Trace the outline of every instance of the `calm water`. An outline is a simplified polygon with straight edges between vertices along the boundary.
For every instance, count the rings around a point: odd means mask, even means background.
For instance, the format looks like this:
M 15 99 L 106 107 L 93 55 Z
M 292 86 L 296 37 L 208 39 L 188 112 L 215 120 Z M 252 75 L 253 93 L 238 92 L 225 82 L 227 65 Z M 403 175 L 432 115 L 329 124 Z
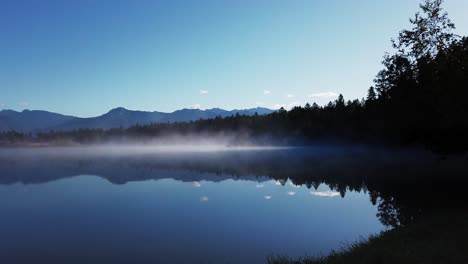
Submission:
M 368 156 L 363 149 L 306 148 L 308 149 L 231 151 L 193 153 L 125 153 L 88 150 L 84 151 L 54 150 L 0 150 L 0 263 L 264 263 L 267 256 L 273 254 L 297 256 L 324 254 L 343 245 L 386 229 L 379 211 L 379 203 L 372 199 L 364 184 L 358 180 L 357 175 L 387 171 L 386 167 L 396 161 L 383 154 L 377 158 L 383 161 L 375 165 L 376 154 Z M 350 183 L 342 184 L 341 178 L 349 179 Z M 374 165 L 365 167 L 371 161 Z

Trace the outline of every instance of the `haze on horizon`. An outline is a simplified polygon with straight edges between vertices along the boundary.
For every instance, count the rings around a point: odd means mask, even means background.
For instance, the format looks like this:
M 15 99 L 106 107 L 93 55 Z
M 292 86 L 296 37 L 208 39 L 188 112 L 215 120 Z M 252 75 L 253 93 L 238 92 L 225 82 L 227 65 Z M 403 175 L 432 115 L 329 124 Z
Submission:
M 410 27 L 408 20 L 418 8 L 419 0 L 376 1 L 372 0 L 354 1 L 329 0 L 325 1 L 118 1 L 81 1 L 73 2 L 20 0 L 2 2 L 0 10 L 0 109 L 39 109 L 83 117 L 96 116 L 116 107 L 139 110 L 169 112 L 184 108 L 202 108 L 245 109 L 259 106 L 270 108 L 289 107 L 308 102 L 326 103 L 341 92 L 347 99 L 362 98 L 381 66 L 380 62 L 384 52 L 391 49 L 390 40 L 400 29 Z M 467 0 L 447 0 L 443 6 L 457 27 L 455 33 L 468 36 Z

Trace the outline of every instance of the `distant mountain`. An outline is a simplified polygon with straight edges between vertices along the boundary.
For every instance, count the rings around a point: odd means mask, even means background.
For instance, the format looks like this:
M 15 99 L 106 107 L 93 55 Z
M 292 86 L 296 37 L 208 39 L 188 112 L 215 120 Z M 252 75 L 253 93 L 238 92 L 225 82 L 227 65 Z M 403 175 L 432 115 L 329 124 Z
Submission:
M 0 131 L 6 131 L 13 130 L 11 123 L 11 121 L 10 119 L 6 117 L 0 116 Z
M 57 126 L 71 120 L 76 119 L 76 117 L 63 115 L 49 112 L 45 111 L 33 110 L 35 111 L 27 110 L 23 110 L 22 112 L 18 112 L 11 110 L 2 110 L 0 113 L 0 131 L 14 130 L 20 132 L 32 132 L 46 129 Z
M 115 108 L 107 113 L 100 116 L 88 118 L 76 118 L 63 123 L 49 129 L 66 131 L 69 130 L 73 130 L 83 128 L 89 128 L 93 129 L 100 128 L 102 129 L 117 128 L 121 127 L 126 128 L 138 124 L 144 125 L 145 124 L 155 123 L 159 123 L 165 113 L 157 112 L 131 111 L 124 108 Z
M 274 111 L 266 108 L 256 108 L 230 111 L 217 108 L 204 110 L 194 109 L 182 109 L 171 113 L 138 111 L 134 111 L 120 107 L 111 110 L 107 113 L 100 116 L 88 118 L 81 118 L 70 116 L 62 115 L 45 111 L 36 111 L 25 110 L 21 112 L 17 112 L 12 110 L 6 110 L 0 111 L 0 131 L 6 131 L 13 130 L 23 132 L 35 132 L 55 130 L 60 131 L 66 131 L 87 128 L 94 129 L 99 128 L 104 129 L 117 128 L 121 127 L 126 128 L 137 124 L 142 125 L 153 123 L 182 122 L 193 121 L 201 119 L 205 119 L 214 118 L 218 116 L 225 117 L 238 114 L 243 115 L 253 115 L 256 113 L 260 115 L 270 114 Z

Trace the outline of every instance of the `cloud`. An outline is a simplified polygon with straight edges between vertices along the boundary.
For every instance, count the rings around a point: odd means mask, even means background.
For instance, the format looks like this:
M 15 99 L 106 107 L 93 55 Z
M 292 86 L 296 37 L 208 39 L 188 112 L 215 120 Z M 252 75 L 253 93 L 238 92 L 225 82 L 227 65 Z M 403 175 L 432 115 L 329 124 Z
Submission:
M 282 185 L 280 181 L 274 181 L 274 185 L 280 186 L 281 185 Z
M 7 104 L 1 103 L 0 102 L 0 107 L 5 107 L 6 105 Z
M 201 187 L 201 186 L 200 182 L 196 181 L 195 180 L 192 184 L 194 188 L 195 187 L 197 188 Z
M 287 98 L 293 98 L 296 96 L 292 94 L 287 94 Z
M 204 95 L 209 93 L 209 91 L 207 90 L 200 90 L 200 92 L 199 90 L 200 94 Z
M 275 106 L 274 104 L 272 108 L 275 109 L 280 109 L 281 107 L 286 108 L 286 105 L 284 104 L 275 104 Z
M 272 109 L 280 109 L 282 107 L 286 109 L 290 109 L 296 106 L 300 106 L 301 104 L 301 102 L 295 101 L 293 102 L 291 102 L 287 104 L 274 104 L 272 107 Z
M 195 104 L 190 108 L 195 109 L 200 109 L 201 107 L 201 105 L 199 104 Z
M 301 103 L 297 101 L 293 101 L 295 102 L 292 102 L 287 105 L 288 109 L 293 108 L 295 106 L 300 106 L 301 104 Z
M 255 104 L 258 106 L 262 106 L 265 104 L 262 102 L 256 102 Z
M 294 188 L 301 188 L 301 186 L 299 185 L 295 185 L 293 182 L 289 181 L 289 185 Z
M 265 186 L 262 184 L 258 184 L 257 183 L 256 188 L 262 188 Z
M 319 93 L 309 94 L 308 97 L 311 98 L 328 98 L 337 97 L 338 95 L 337 93 L 333 92 L 321 92 Z
M 263 197 L 265 198 L 263 199 L 269 200 L 273 197 L 268 195 Z
M 297 193 L 295 192 L 293 192 L 291 191 L 287 193 L 289 196 L 293 196 Z
M 200 199 L 201 202 L 205 202 L 209 200 L 210 199 L 206 196 L 202 196 Z
M 268 95 L 272 93 L 271 92 L 270 90 L 264 90 L 263 93 L 264 95 Z
M 313 192 L 310 192 L 311 195 L 322 197 L 335 197 L 340 195 L 340 193 L 335 191 L 317 191 Z
M 27 102 L 20 102 L 19 101 L 18 106 L 23 107 L 28 107 L 29 105 L 29 103 Z

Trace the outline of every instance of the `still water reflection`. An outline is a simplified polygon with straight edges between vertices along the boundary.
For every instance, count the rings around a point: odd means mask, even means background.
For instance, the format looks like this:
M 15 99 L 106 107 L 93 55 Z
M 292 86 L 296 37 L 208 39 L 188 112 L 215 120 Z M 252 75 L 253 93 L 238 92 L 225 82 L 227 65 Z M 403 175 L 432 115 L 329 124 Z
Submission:
M 271 254 L 284 254 L 290 256 L 325 254 L 343 244 L 378 232 L 398 223 L 399 219 L 393 219 L 395 208 L 387 204 L 382 190 L 363 180 L 379 171 L 383 174 L 389 173 L 386 167 L 397 162 L 411 162 L 414 169 L 419 163 L 405 156 L 376 152 L 371 155 L 365 149 L 304 148 L 295 149 L 243 151 L 224 153 L 150 153 L 114 154 L 91 151 L 39 150 L 0 150 L 0 263 L 265 263 L 265 257 Z M 432 159 L 429 154 L 422 159 Z

